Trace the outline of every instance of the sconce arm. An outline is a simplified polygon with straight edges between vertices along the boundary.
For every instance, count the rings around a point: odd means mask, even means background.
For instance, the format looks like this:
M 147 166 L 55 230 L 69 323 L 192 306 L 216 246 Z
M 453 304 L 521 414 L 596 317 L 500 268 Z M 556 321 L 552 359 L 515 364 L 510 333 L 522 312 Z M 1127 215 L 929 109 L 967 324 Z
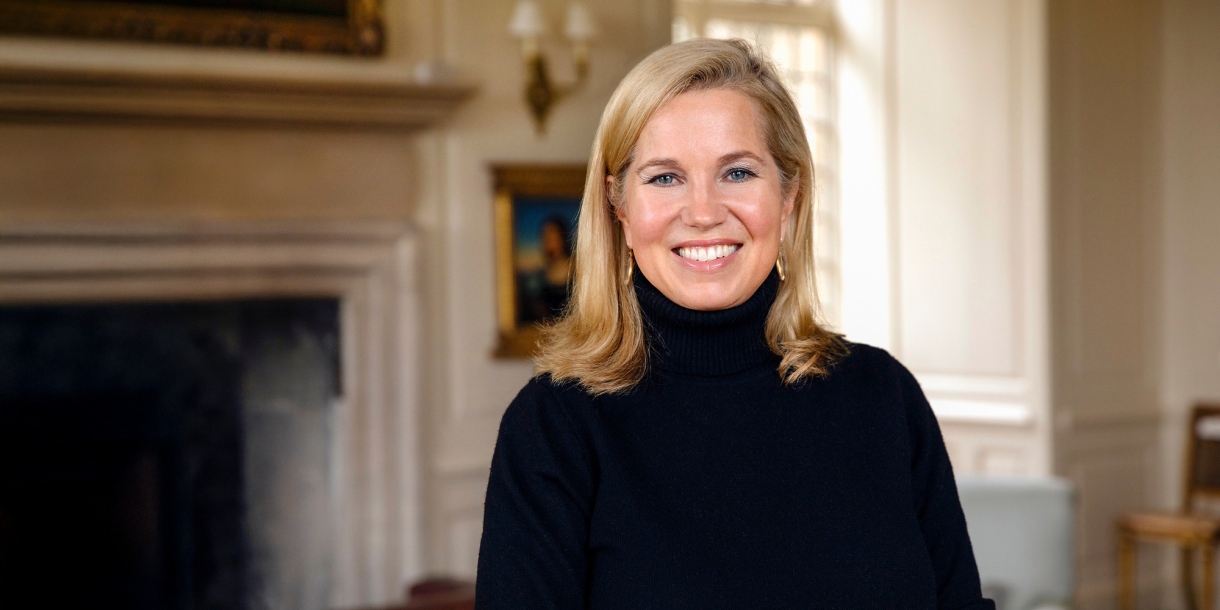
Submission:
M 556 83 L 549 78 L 546 60 L 540 52 L 527 53 L 525 60 L 528 78 L 525 87 L 525 97 L 534 120 L 537 133 L 541 134 L 545 133 L 546 120 L 555 104 L 584 87 L 588 80 L 589 65 L 587 45 L 579 44 L 574 46 L 573 52 L 576 76 L 574 82 L 562 84 Z

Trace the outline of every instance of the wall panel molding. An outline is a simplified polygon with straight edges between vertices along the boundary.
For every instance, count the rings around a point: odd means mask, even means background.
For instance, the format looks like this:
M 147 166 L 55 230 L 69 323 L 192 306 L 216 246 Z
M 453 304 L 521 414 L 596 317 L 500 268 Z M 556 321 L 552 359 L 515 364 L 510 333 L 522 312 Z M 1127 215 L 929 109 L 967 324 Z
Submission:
M 1049 336 L 1046 218 L 1045 41 L 1042 3 L 1037 0 L 1007 0 L 1003 2 L 895 0 L 894 94 L 896 187 L 891 248 L 898 254 L 894 298 L 896 355 L 916 374 L 949 439 L 958 449 L 954 467 L 961 473 L 1048 474 L 1050 469 Z

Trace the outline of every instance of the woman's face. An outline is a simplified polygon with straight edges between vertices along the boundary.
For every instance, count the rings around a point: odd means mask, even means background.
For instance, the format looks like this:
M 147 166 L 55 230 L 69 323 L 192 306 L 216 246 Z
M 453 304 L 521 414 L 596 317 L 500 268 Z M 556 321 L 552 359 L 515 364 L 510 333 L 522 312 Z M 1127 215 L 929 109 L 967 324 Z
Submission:
M 564 257 L 565 253 L 565 249 L 564 236 L 561 228 L 552 222 L 548 222 L 542 225 L 541 234 L 542 249 L 546 258 L 551 259 Z
M 792 211 L 796 188 L 786 198 L 782 192 L 779 170 L 766 145 L 759 112 L 750 98 L 733 90 L 715 89 L 683 93 L 661 106 L 644 127 L 637 142 L 634 160 L 628 169 L 623 190 L 624 199 L 617 212 L 626 239 L 644 276 L 674 303 L 694 310 L 719 310 L 742 304 L 757 290 L 775 264 L 786 222 Z

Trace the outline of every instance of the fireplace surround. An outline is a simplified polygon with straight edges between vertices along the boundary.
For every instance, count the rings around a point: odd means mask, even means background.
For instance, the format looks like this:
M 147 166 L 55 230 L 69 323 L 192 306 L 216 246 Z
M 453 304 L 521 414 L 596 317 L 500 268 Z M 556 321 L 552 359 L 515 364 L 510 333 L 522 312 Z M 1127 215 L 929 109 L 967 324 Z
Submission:
M 334 404 L 333 429 L 335 472 L 329 490 L 333 556 L 323 563 L 329 566 L 330 607 L 360 606 L 398 600 L 404 585 L 422 574 L 418 383 L 419 332 L 416 257 L 413 234 L 407 226 L 390 223 L 230 223 L 201 225 L 7 227 L 0 230 L 0 306 L 177 302 L 200 303 L 255 299 L 334 299 L 338 304 L 339 396 Z M 148 475 L 150 458 L 139 452 L 117 458 L 136 477 Z

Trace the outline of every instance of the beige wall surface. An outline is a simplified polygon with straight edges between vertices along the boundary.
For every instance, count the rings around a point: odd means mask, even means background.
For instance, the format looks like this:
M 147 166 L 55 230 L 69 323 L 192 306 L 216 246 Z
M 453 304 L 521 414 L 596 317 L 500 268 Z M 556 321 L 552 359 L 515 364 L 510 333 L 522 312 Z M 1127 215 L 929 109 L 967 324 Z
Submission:
M 1164 405 L 1172 412 L 1182 412 L 1195 402 L 1205 400 L 1220 402 L 1220 115 L 1220 19 L 1220 3 L 1204 0 L 1167 0 L 1164 97 L 1165 127 L 1165 290 Z
M 1179 508 L 1185 418 L 1191 405 L 1202 400 L 1220 401 L 1220 140 L 1220 40 L 1220 4 L 1206 0 L 1069 0 L 1049 3 L 1050 64 L 1053 398 L 1056 417 L 1055 470 L 1076 482 L 1079 496 L 1079 600 L 1083 608 L 1110 608 L 1115 602 L 1113 517 L 1126 511 Z M 1177 558 L 1165 550 L 1141 549 L 1141 605 L 1180 605 Z
M 1116 600 L 1114 519 L 1123 512 L 1145 509 L 1156 500 L 1160 477 L 1158 431 L 1161 258 L 1161 3 L 1155 0 L 1066 0 L 1048 2 L 1050 173 L 1052 400 L 1055 417 L 1054 472 L 1071 479 L 1077 489 L 1077 566 L 1078 600 L 1080 608 L 1112 608 Z M 1144 561 L 1143 579 L 1157 585 L 1159 574 L 1154 561 Z
M 1181 474 L 1187 412 L 1197 401 L 1220 403 L 1220 118 L 1220 38 L 1220 4 L 1209 0 L 1165 0 L 1165 26 L 1163 107 L 1164 125 L 1164 284 L 1161 405 L 1164 410 L 1162 489 L 1158 504 L 1165 509 L 1176 509 L 1181 500 Z M 1163 580 L 1171 583 L 1176 580 L 1175 565 L 1167 565 Z

